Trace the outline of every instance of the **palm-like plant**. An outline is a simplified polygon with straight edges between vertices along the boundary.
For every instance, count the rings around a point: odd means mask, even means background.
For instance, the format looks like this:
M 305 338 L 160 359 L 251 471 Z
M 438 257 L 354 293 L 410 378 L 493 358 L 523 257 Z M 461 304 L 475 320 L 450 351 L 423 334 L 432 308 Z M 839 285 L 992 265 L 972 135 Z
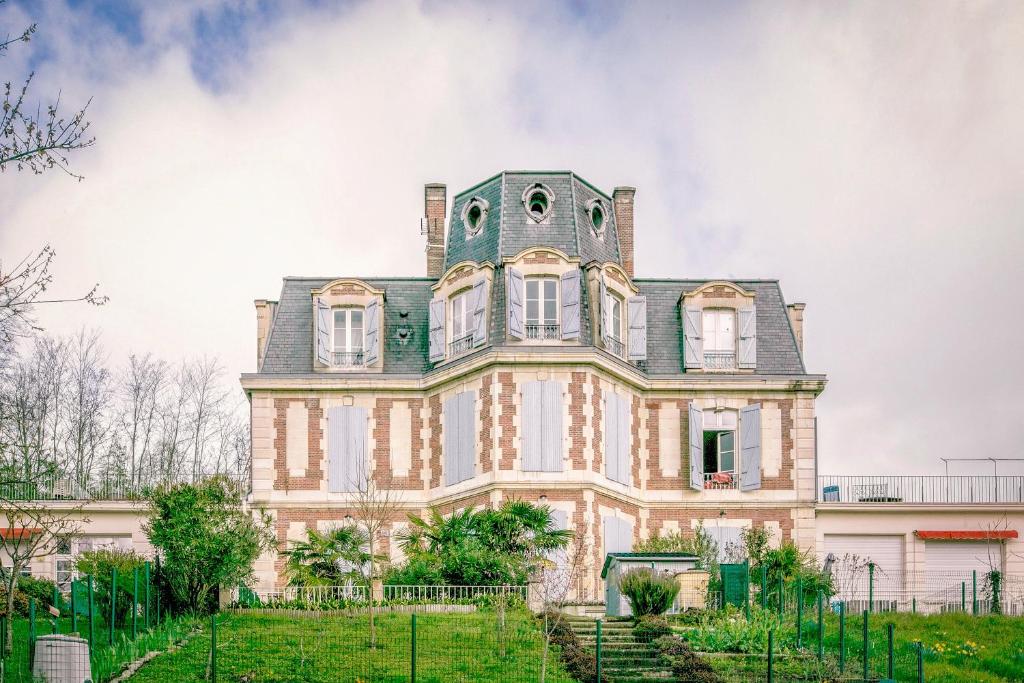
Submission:
M 291 586 L 327 586 L 342 585 L 362 578 L 362 568 L 369 562 L 368 539 L 362 530 L 354 526 L 344 526 L 325 532 L 309 529 L 307 541 L 294 541 L 291 548 L 281 553 L 286 559 L 285 572 Z

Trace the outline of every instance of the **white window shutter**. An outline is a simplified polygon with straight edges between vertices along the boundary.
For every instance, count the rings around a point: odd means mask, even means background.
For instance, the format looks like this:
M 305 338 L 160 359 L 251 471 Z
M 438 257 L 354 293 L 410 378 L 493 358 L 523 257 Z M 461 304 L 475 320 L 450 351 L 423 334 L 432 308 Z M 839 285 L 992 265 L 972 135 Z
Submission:
M 579 269 L 574 269 L 561 275 L 561 337 L 564 340 L 580 338 L 581 306 L 581 275 Z
M 741 452 L 740 457 L 740 491 L 749 491 L 761 488 L 761 414 L 760 405 L 749 405 L 740 409 L 740 423 L 739 427 Z
M 476 398 L 474 392 L 466 391 L 461 394 L 460 429 L 461 440 L 460 453 L 460 482 L 475 477 L 476 436 L 475 431 L 476 426 L 475 415 L 475 408 Z
M 558 472 L 563 471 L 562 409 L 563 405 L 561 384 L 556 381 L 543 382 L 543 415 L 542 432 L 543 444 L 542 467 L 543 471 Z
M 754 307 L 749 309 L 739 309 L 738 314 L 739 342 L 738 347 L 738 367 L 742 369 L 756 369 L 757 362 L 756 351 L 756 311 Z
M 600 302 L 599 309 L 599 327 L 602 343 L 607 349 L 610 332 L 608 328 L 609 321 L 607 320 L 609 312 L 608 307 L 608 299 L 609 295 L 603 277 L 599 277 L 599 298 Z
M 372 365 L 377 362 L 379 350 L 380 307 L 377 300 L 375 299 L 370 301 L 365 310 L 365 330 L 364 361 L 367 366 Z
M 522 406 L 523 410 L 521 455 L 523 471 L 541 471 L 543 463 L 543 440 L 542 436 L 543 422 L 543 383 L 535 381 L 522 384 Z
M 524 329 L 524 311 L 523 300 L 525 283 L 522 273 L 514 268 L 508 267 L 508 276 L 507 304 L 508 312 L 508 334 L 512 339 L 521 340 L 525 338 Z
M 635 296 L 628 299 L 628 359 L 632 361 L 642 361 L 647 359 L 647 327 L 646 296 Z
M 368 468 L 366 448 L 367 412 L 365 408 L 348 406 L 331 408 L 327 411 L 328 489 L 333 493 L 354 491 L 365 485 Z
M 323 365 L 330 366 L 330 348 L 331 308 L 324 303 L 318 296 L 315 301 L 316 317 L 316 357 L 318 362 Z
M 618 519 L 619 533 L 619 547 L 622 548 L 621 552 L 631 552 L 633 545 L 633 530 L 632 525 L 626 519 Z
M 443 472 L 445 485 L 451 485 L 459 482 L 459 454 L 461 438 L 460 431 L 460 395 L 457 394 L 445 400 L 443 408 Z
M 445 301 L 442 299 L 432 299 L 429 305 L 429 360 L 433 362 L 443 360 L 445 356 Z
M 617 448 L 618 454 L 618 469 L 620 476 L 619 481 L 627 486 L 631 484 L 631 453 L 629 449 L 631 432 L 631 402 L 628 396 L 618 396 L 618 435 L 619 443 Z
M 699 369 L 703 367 L 702 317 L 702 310 L 698 308 L 686 307 L 683 310 L 684 338 L 684 368 L 689 369 Z
M 348 481 L 346 482 L 348 491 L 365 490 L 369 473 L 366 448 L 368 422 L 366 409 L 361 407 L 347 407 L 348 423 L 348 432 L 347 436 L 348 450 L 346 460 L 348 464 Z
M 694 406 L 692 401 L 689 406 L 688 424 L 690 480 L 690 488 L 697 490 L 703 490 L 704 486 L 703 453 L 703 412 Z
M 471 301 L 473 302 L 474 312 L 473 346 L 478 347 L 484 345 L 487 340 L 487 326 L 488 288 L 486 278 L 482 277 L 473 284 Z
M 605 394 L 604 403 L 604 444 L 605 476 L 614 481 L 620 481 L 618 446 L 619 448 L 618 427 L 618 394 L 610 392 Z
M 328 486 L 329 492 L 335 493 L 344 491 L 343 483 L 345 479 L 345 448 L 347 429 L 347 421 L 343 406 L 328 409 L 327 414 Z

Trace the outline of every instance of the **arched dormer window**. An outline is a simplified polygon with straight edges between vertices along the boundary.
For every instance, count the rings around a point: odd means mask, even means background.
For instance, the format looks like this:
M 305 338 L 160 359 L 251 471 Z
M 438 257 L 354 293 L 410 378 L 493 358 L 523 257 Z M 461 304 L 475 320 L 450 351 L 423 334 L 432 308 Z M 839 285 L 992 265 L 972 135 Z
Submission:
M 522 201 L 528 217 L 535 222 L 539 223 L 545 220 L 550 216 L 555 198 L 553 193 L 547 186 L 542 183 L 534 183 L 527 186 L 522 195 Z
M 692 291 L 684 293 L 681 300 L 684 341 L 684 365 L 687 370 L 720 371 L 751 371 L 757 368 L 757 345 L 755 293 L 744 289 L 734 283 L 723 281 L 713 281 L 704 284 Z
M 474 197 L 463 206 L 461 217 L 468 237 L 474 237 L 482 232 L 486 224 L 489 211 L 489 202 L 480 197 Z

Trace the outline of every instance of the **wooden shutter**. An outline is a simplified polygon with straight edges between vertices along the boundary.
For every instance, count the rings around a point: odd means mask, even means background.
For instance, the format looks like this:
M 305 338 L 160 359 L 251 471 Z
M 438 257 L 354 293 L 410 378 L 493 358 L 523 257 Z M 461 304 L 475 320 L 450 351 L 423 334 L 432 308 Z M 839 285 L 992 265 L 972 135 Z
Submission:
M 377 362 L 379 349 L 379 336 L 380 318 L 379 314 L 380 308 L 378 301 L 375 299 L 370 301 L 365 310 L 365 332 L 364 361 L 367 366 L 372 365 Z
M 365 408 L 347 406 L 330 408 L 327 413 L 328 425 L 327 443 L 328 457 L 328 487 L 330 492 L 349 492 L 357 490 L 365 486 L 368 470 L 366 448 L 367 412 Z
M 617 450 L 618 454 L 618 465 L 619 481 L 627 486 L 631 484 L 631 463 L 630 440 L 631 424 L 630 397 L 618 396 L 618 414 L 617 418 L 618 424 L 617 430 L 618 440 Z
M 740 409 L 739 419 L 740 447 L 741 451 L 740 460 L 740 491 L 746 491 L 755 490 L 761 488 L 761 413 L 759 405 L 749 405 Z
M 683 310 L 684 338 L 684 368 L 689 369 L 699 369 L 703 367 L 702 319 L 702 310 L 698 308 L 686 307 Z
M 756 311 L 753 307 L 749 309 L 739 309 L 738 314 L 739 344 L 738 342 L 738 367 L 742 369 L 756 369 Z
M 612 516 L 604 516 L 603 521 L 604 533 L 605 553 L 617 553 L 630 552 L 632 548 L 632 527 L 627 520 Z
M 599 305 L 598 309 L 599 315 L 599 327 L 601 340 L 606 349 L 608 346 L 608 339 L 610 331 L 608 329 L 608 292 L 603 277 L 599 275 Z
M 508 267 L 508 289 L 507 293 L 508 309 L 508 333 L 511 338 L 518 340 L 524 339 L 524 311 L 523 300 L 525 283 L 522 274 L 516 269 Z
M 429 360 L 433 362 L 443 360 L 445 356 L 445 301 L 442 299 L 432 299 L 429 305 Z
M 316 319 L 316 334 L 315 349 L 317 361 L 321 364 L 327 366 L 331 365 L 330 348 L 331 312 L 330 307 L 323 303 L 318 296 L 315 301 Z
M 443 408 L 443 469 L 445 485 L 451 485 L 460 481 L 459 451 L 461 443 L 460 422 L 460 393 L 445 400 Z
M 523 383 L 522 396 L 522 408 L 523 412 L 522 429 L 522 466 L 524 471 L 541 471 L 543 464 L 543 383 L 535 381 Z
M 482 277 L 474 283 L 473 287 L 471 300 L 474 306 L 474 315 L 473 346 L 478 347 L 484 345 L 487 340 L 487 326 L 488 288 L 486 278 Z
M 579 270 L 575 268 L 561 275 L 561 336 L 562 340 L 573 339 L 578 339 L 580 335 L 581 309 L 581 275 Z
M 475 476 L 476 437 L 475 432 L 476 423 L 475 418 L 475 408 L 476 398 L 474 392 L 467 391 L 460 394 L 461 399 L 459 420 L 460 438 L 459 468 L 460 476 L 459 481 L 469 480 Z
M 690 488 L 697 490 L 703 490 L 704 484 L 703 455 L 703 412 L 694 406 L 692 401 L 689 406 L 688 422 L 690 481 Z
M 543 471 L 560 472 L 563 468 L 562 408 L 563 404 L 561 383 L 555 381 L 547 381 L 543 383 L 542 433 L 543 443 L 542 466 Z
M 618 528 L 618 544 L 622 551 L 620 552 L 631 552 L 633 543 L 633 530 L 632 525 L 626 519 L 617 518 Z
M 334 407 L 327 410 L 327 425 L 328 429 L 327 438 L 328 462 L 328 488 L 329 492 L 335 493 L 344 491 L 343 484 L 345 480 L 345 436 L 347 432 L 347 421 L 343 407 Z
M 607 478 L 616 481 L 620 481 L 619 466 L 619 455 L 618 450 L 619 446 L 618 427 L 618 394 L 609 391 L 605 396 L 604 415 L 605 427 L 604 452 L 605 462 L 605 474 Z
M 634 296 L 627 299 L 628 327 L 628 344 L 627 353 L 628 360 L 635 361 L 647 360 L 647 327 L 646 296 Z
M 367 430 L 368 426 L 366 409 L 359 407 L 346 407 L 348 418 L 348 433 L 347 437 L 348 451 L 346 459 L 348 463 L 348 474 L 347 491 L 365 490 L 369 473 L 366 448 Z

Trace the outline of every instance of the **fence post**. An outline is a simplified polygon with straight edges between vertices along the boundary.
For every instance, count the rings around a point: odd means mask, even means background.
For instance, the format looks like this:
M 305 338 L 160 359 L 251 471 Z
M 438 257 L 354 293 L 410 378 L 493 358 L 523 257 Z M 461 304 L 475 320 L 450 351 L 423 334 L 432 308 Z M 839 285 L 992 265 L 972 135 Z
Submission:
M 912 597 L 912 613 L 916 613 L 916 595 Z
M 596 680 L 600 683 L 602 676 L 602 620 L 598 619 L 596 622 L 596 632 L 595 636 L 596 650 Z
M 29 602 L 29 670 L 32 671 L 34 662 L 35 644 L 36 639 L 35 616 L 35 599 L 30 597 Z M 13 628 L 13 623 L 11 627 Z
M 923 646 L 921 641 L 916 641 L 917 667 L 917 677 L 918 683 L 924 683 L 925 680 L 924 673 Z
M 132 635 L 133 641 L 137 636 L 138 597 L 139 572 L 137 567 L 135 567 L 133 573 L 133 581 L 132 614 Z
M 824 649 L 824 644 L 823 639 L 824 631 L 823 616 L 824 618 L 823 601 L 823 595 L 819 590 L 817 597 L 817 618 L 818 622 L 817 637 L 817 655 L 819 662 L 823 661 Z
M 779 616 L 783 615 L 784 607 L 784 600 L 783 596 L 784 588 L 784 579 L 783 575 L 780 570 L 778 581 L 778 603 L 777 607 Z
M 92 653 L 94 646 L 95 629 L 94 614 L 94 589 L 93 576 L 90 574 L 87 579 L 88 591 L 88 617 L 89 645 L 90 653 Z
M 112 646 L 114 642 L 114 635 L 116 620 L 117 579 L 117 569 L 115 566 L 112 570 L 111 580 L 110 599 L 109 632 L 109 644 Z
M 417 617 L 414 612 L 411 616 L 411 650 L 410 673 L 410 679 L 411 683 L 415 683 L 416 679 L 416 671 L 417 627 Z
M 61 602 L 59 589 L 55 584 L 52 594 L 52 603 L 55 608 L 60 611 Z M 59 634 L 60 625 L 59 624 L 60 615 L 56 615 L 50 621 L 52 634 Z
M 841 601 L 839 604 L 839 668 L 841 674 L 845 671 L 845 601 Z
M 961 582 L 961 611 L 966 613 L 966 582 Z
M 863 615 L 863 677 L 866 682 L 868 680 L 869 670 L 869 652 L 870 648 L 869 633 L 869 610 L 864 610 Z
M 145 586 L 144 590 L 145 602 L 144 608 L 145 620 L 145 625 L 146 629 L 149 629 L 151 624 L 150 619 L 150 564 L 147 560 L 145 563 Z
M 761 605 L 762 609 L 767 607 L 767 567 L 762 563 L 761 570 Z
M 70 597 L 71 619 L 71 631 L 73 634 L 77 634 L 77 617 L 76 592 L 76 581 L 72 580 L 70 584 Z
M 873 611 L 874 580 L 874 575 L 875 565 L 873 562 L 869 562 L 868 567 L 869 573 L 868 612 Z
M 887 625 L 887 676 L 890 680 L 894 678 L 894 624 L 890 622 Z
M 978 615 L 977 581 L 977 569 L 972 570 L 972 614 L 976 616 Z
M 770 629 L 768 636 L 767 669 L 767 679 L 768 683 L 773 683 L 774 645 L 774 629 Z
M 216 614 L 211 614 L 211 640 L 210 663 L 210 679 L 211 683 L 216 683 L 217 677 L 217 646 L 216 623 Z
M 796 646 L 798 650 L 802 648 L 802 632 L 803 602 L 802 578 L 798 576 L 796 583 L 796 598 L 797 602 L 796 623 L 797 630 L 796 637 Z

